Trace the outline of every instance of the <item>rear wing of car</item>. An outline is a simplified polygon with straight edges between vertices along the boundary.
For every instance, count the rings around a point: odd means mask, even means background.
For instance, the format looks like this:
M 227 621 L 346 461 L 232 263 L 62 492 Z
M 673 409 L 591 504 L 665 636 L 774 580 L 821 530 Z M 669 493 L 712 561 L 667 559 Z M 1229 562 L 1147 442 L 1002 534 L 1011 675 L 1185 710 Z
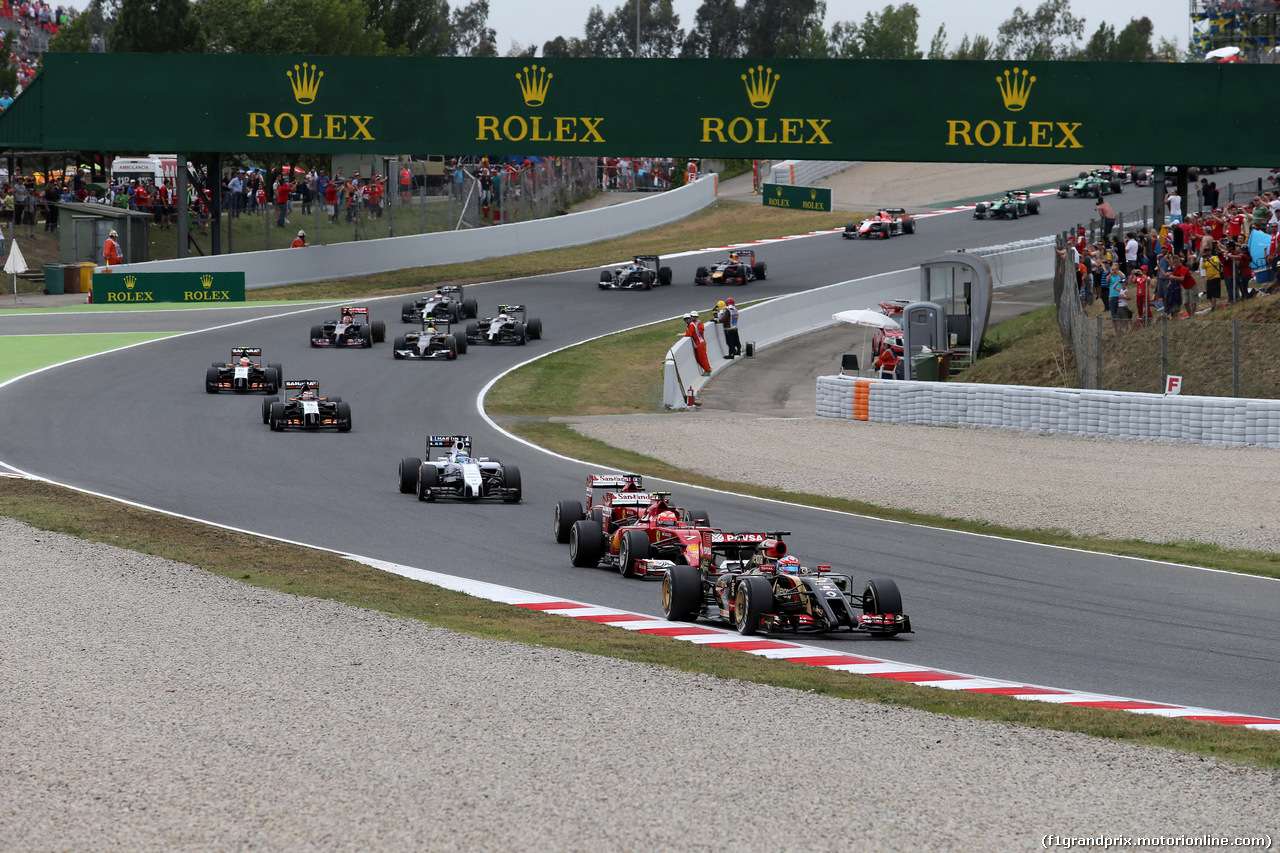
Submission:
M 647 507 L 655 498 L 654 494 L 642 492 L 625 492 L 621 493 L 616 492 L 610 493 L 609 504 L 613 508 L 624 507 Z
M 754 532 L 729 532 L 714 528 L 701 530 L 703 560 L 710 561 L 713 554 L 723 555 L 727 560 L 738 561 L 743 563 L 777 559 L 786 555 L 788 549 L 783 537 L 790 535 L 790 531 Z
M 360 317 L 367 321 L 369 314 L 369 309 L 366 307 L 357 307 L 349 306 L 340 308 L 340 314 L 344 316 Z
M 263 350 L 259 347 L 233 347 L 231 350 L 233 357 L 261 357 Z
M 429 327 L 436 328 L 438 333 L 447 334 L 451 332 L 452 321 L 446 317 L 430 317 L 424 314 L 421 325 L 424 331 Z
M 587 475 L 586 496 L 586 506 L 594 506 L 595 489 L 629 492 L 643 492 L 643 479 L 642 475 L 632 473 L 603 475 L 593 474 Z
M 305 380 L 286 380 L 283 385 L 285 391 L 296 391 L 300 393 L 306 391 L 315 391 L 318 396 L 319 388 L 319 384 L 318 380 Z
M 755 255 L 754 250 L 744 250 L 740 249 L 735 251 L 740 261 L 750 266 L 754 266 Z
M 428 435 L 426 441 L 426 455 L 430 457 L 432 448 L 447 448 L 451 450 L 460 445 L 469 456 L 472 444 L 471 435 Z
M 526 312 L 526 305 L 522 304 L 500 304 L 497 309 L 499 314 L 505 313 L 509 314 L 518 313 L 523 316 Z
M 906 215 L 906 209 L 898 207 L 900 208 L 884 208 L 883 211 L 891 216 L 901 217 Z
M 655 270 L 659 269 L 660 265 L 660 257 L 656 255 L 639 255 L 634 257 L 634 262 Z
M 451 294 L 455 293 L 461 295 L 463 288 L 459 285 L 445 285 L 437 288 L 437 292 L 444 294 Z

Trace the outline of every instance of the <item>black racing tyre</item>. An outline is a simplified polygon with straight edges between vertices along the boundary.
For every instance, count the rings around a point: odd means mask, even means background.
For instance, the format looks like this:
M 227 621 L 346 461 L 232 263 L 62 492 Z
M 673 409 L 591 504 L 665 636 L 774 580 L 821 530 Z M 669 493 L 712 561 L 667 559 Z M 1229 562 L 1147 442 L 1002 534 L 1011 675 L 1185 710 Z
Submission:
M 974 219 L 984 219 L 987 211 L 987 205 L 984 203 L 980 203 L 975 206 L 974 213 Z
M 373 341 L 373 336 L 372 329 L 367 325 L 359 326 L 359 330 L 358 332 L 364 348 L 371 348 Z
M 1040 199 L 1033 199 L 1028 201 L 1028 212 L 1033 215 L 1038 215 L 1040 212 Z
M 449 352 L 448 360 L 455 360 L 458 354 L 457 339 L 452 335 L 447 335 L 444 340 Z
M 381 321 L 377 321 L 372 324 L 372 333 L 373 341 L 378 343 L 385 342 L 386 329 L 385 322 Z
M 478 325 L 476 322 L 468 322 L 465 328 L 465 336 L 468 341 L 478 342 L 480 335 Z
M 709 274 L 706 266 L 698 266 L 695 272 L 695 285 L 702 285 Z
M 702 599 L 702 582 L 701 573 L 696 567 L 676 565 L 667 569 L 663 577 L 662 598 L 662 609 L 668 621 L 695 621 L 701 609 Z
M 755 635 L 759 630 L 761 617 L 773 613 L 773 601 L 772 588 L 765 578 L 757 576 L 747 576 L 739 579 L 735 594 L 734 628 L 742 635 Z
M 457 352 L 459 355 L 466 354 L 468 345 L 468 342 L 464 334 L 463 336 L 455 336 L 455 340 L 457 345 Z
M 1010 218 L 1015 220 L 1019 218 L 1019 213 L 1018 208 L 1015 204 L 1011 204 L 1008 208 L 1010 212 Z
M 315 346 L 314 340 L 318 338 L 324 338 L 324 329 L 323 325 L 312 325 L 310 332 L 311 345 Z
M 267 367 L 275 369 L 277 373 L 278 385 L 282 387 L 284 380 L 284 374 L 282 364 L 278 363 L 269 363 Z
M 508 465 L 503 467 L 503 478 L 504 486 L 509 492 L 503 496 L 503 501 L 509 503 L 519 503 L 522 498 L 522 487 L 520 471 L 518 467 L 514 465 Z
M 597 567 L 604 552 L 604 542 L 603 533 L 599 525 L 589 520 L 580 520 L 573 524 L 570 531 L 569 543 L 571 564 L 577 567 Z
M 1121 181 L 1117 180 L 1112 180 L 1110 183 L 1110 191 L 1114 194 L 1118 194 L 1122 192 L 1123 188 Z
M 1088 177 L 1089 176 L 1088 172 L 1083 171 L 1078 174 L 1078 178 L 1080 179 L 1084 179 Z
M 335 403 L 342 403 L 342 396 L 327 396 L 325 399 L 330 402 Z
M 205 389 L 207 393 L 216 394 L 219 390 L 217 384 L 220 377 L 220 371 L 218 367 L 209 367 L 206 372 L 206 378 Z
M 268 414 L 268 423 L 271 430 L 276 431 L 282 431 L 284 427 L 285 407 L 284 403 L 278 401 L 270 403 Z
M 709 514 L 704 510 L 694 510 L 688 512 L 688 523 L 694 524 L 699 526 L 710 527 Z
M 1188 167 L 1187 174 L 1187 179 L 1189 183 L 1193 183 L 1199 180 L 1199 170 L 1194 167 Z M 1212 173 L 1212 169 L 1210 169 L 1208 173 Z
M 553 534 L 555 541 L 561 544 L 568 544 L 571 527 L 575 522 L 583 519 L 583 508 L 581 502 L 574 500 L 562 500 L 557 503 L 554 513 L 553 522 Z
M 604 525 L 604 508 L 601 506 L 594 506 L 586 516 L 589 519 L 598 524 L 603 531 Z
M 337 428 L 339 432 L 349 432 L 352 428 L 352 418 L 350 404 L 340 401 L 337 405 L 337 416 L 339 422 Z
M 398 471 L 399 492 L 403 494 L 415 494 L 419 472 L 423 460 L 416 457 L 406 457 L 401 460 Z
M 405 336 L 402 335 L 395 338 L 393 342 L 393 359 L 399 359 L 403 358 L 400 351 L 408 348 Z
M 622 576 L 627 578 L 636 577 L 635 566 L 637 560 L 648 558 L 650 553 L 650 541 L 646 532 L 638 529 L 623 530 L 619 550 L 619 571 Z
M 673 275 L 671 268 L 663 266 L 659 268 L 658 275 L 659 283 L 665 286 L 672 285 Z
M 403 302 L 402 305 L 401 314 L 402 322 L 411 322 L 414 320 L 415 306 L 413 302 Z
M 263 383 L 265 391 L 269 394 L 274 394 L 279 390 L 280 384 L 280 379 L 279 374 L 274 367 L 269 367 L 264 369 Z
M 448 312 L 448 319 L 455 324 L 460 322 L 463 318 L 461 306 L 456 302 L 452 302 Z
M 902 614 L 902 602 L 900 593 L 895 581 L 885 578 L 869 579 L 863 595 L 864 605 L 864 612 L 870 614 Z
M 914 234 L 916 230 L 916 223 L 914 217 L 904 216 L 902 219 L 902 225 L 904 234 Z
M 462 312 L 464 318 L 476 318 L 478 314 L 478 304 L 476 299 L 466 299 L 462 301 Z
M 514 323 L 514 332 L 516 339 L 516 344 L 521 346 L 525 345 L 527 341 L 526 326 L 522 323 Z
M 760 263 L 753 266 L 753 272 L 756 279 L 761 280 L 766 280 L 767 276 L 767 263 Z
M 599 282 L 601 287 L 604 287 L 613 283 L 613 276 L 609 270 L 601 270 L 599 277 Z
M 533 340 L 538 340 L 542 338 L 542 324 L 540 318 L 533 318 L 526 324 L 526 332 L 529 338 Z
M 429 462 L 419 465 L 416 487 L 416 493 L 419 501 L 433 502 L 436 494 L 431 490 L 439 485 L 439 473 L 437 468 Z
M 270 420 L 270 414 L 272 405 L 280 402 L 279 396 L 269 396 L 263 399 L 261 409 L 262 420 L 263 424 L 268 424 Z

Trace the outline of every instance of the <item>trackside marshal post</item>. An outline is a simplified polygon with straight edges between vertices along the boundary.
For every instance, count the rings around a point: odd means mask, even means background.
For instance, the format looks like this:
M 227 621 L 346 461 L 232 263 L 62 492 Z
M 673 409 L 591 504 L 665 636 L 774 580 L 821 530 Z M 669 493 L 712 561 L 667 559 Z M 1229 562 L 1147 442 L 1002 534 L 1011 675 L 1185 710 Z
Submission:
M 763 186 L 762 199 L 765 206 L 790 209 L 829 212 L 832 208 L 832 189 L 765 183 Z
M 93 300 L 95 304 L 149 303 L 159 302 L 214 303 L 245 301 L 245 275 L 243 271 L 210 273 L 131 273 L 118 270 L 111 273 L 95 273 L 92 280 Z

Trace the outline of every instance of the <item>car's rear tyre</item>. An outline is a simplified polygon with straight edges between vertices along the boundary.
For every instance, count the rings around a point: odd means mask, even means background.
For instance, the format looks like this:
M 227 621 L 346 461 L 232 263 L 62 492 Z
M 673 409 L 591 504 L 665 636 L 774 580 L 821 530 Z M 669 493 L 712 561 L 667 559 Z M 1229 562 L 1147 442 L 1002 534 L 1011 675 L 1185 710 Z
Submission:
M 650 553 L 650 543 L 646 531 L 636 529 L 629 529 L 623 531 L 619 549 L 619 572 L 623 577 L 631 578 L 636 576 L 635 565 L 637 560 L 648 558 Z
M 773 601 L 772 588 L 767 580 L 758 576 L 747 576 L 739 580 L 735 593 L 734 627 L 741 635 L 753 635 L 759 632 L 761 617 L 773 613 Z
M 378 343 L 385 342 L 386 329 L 385 322 L 381 321 L 378 321 L 372 324 L 372 333 L 373 341 Z
M 342 396 L 327 396 L 325 399 L 333 403 L 337 404 L 342 402 Z
M 583 508 L 581 502 L 574 500 L 562 500 L 557 503 L 554 513 L 553 522 L 553 534 L 555 541 L 561 544 L 568 544 L 572 526 L 576 521 L 583 520 Z
M 367 325 L 359 327 L 358 333 L 364 348 L 371 348 L 373 341 L 373 334 L 372 329 Z
M 268 424 L 271 430 L 276 431 L 282 431 L 284 428 L 285 406 L 283 402 L 274 402 L 270 404 L 268 416 Z
M 399 492 L 403 494 L 415 494 L 419 472 L 423 460 L 416 457 L 406 457 L 401 460 L 398 471 Z
M 1088 172 L 1082 171 L 1078 173 L 1078 179 L 1084 179 L 1088 177 L 1090 177 L 1089 176 Z
M 1028 202 L 1028 212 L 1033 215 L 1038 215 L 1040 212 L 1040 199 L 1033 199 Z
M 457 345 L 457 352 L 459 355 L 467 353 L 468 342 L 465 336 L 455 336 L 455 340 Z
M 261 412 L 263 424 L 269 424 L 271 409 L 272 405 L 280 402 L 279 396 L 268 396 L 262 401 Z
M 526 324 L 526 332 L 529 338 L 535 340 L 540 340 L 542 337 L 542 325 L 541 320 L 537 318 L 533 318 Z
M 476 299 L 467 299 L 462 302 L 463 314 L 465 318 L 475 318 L 478 314 L 478 304 Z
M 503 467 L 503 475 L 504 487 L 507 491 L 503 497 L 504 502 L 511 503 L 517 503 L 521 501 L 522 497 L 522 488 L 520 471 L 518 467 L 513 465 L 508 465 Z
M 452 335 L 448 335 L 444 337 L 445 345 L 449 350 L 448 360 L 455 360 L 458 354 L 457 339 Z
M 337 415 L 338 421 L 337 430 L 340 432 L 349 432 L 352 428 L 353 423 L 350 405 L 344 402 L 338 402 L 337 407 Z
M 570 557 L 572 565 L 576 567 L 597 567 L 604 550 L 604 543 L 603 534 L 600 525 L 588 520 L 579 520 L 572 525 L 569 538 Z
M 422 463 L 418 470 L 416 489 L 417 496 L 420 501 L 433 502 L 436 498 L 432 490 L 439 485 L 439 471 L 432 463 Z
M 659 283 L 665 286 L 672 285 L 673 275 L 671 267 L 659 267 Z
M 687 523 L 708 527 L 711 526 L 708 513 L 704 510 L 694 510 L 688 512 Z
M 216 394 L 218 391 L 218 383 L 220 376 L 220 370 L 216 367 L 209 367 L 206 372 L 206 376 L 205 389 L 207 393 Z
M 521 346 L 525 345 L 527 341 L 526 328 L 525 324 L 521 323 L 514 323 L 514 332 L 516 344 Z
M 1122 192 L 1123 186 L 1120 180 L 1112 180 L 1110 183 L 1110 189 L 1113 194 L 1118 194 Z
M 767 263 L 760 263 L 753 266 L 753 271 L 756 279 L 761 280 L 766 280 L 767 276 Z
M 316 346 L 315 339 L 324 337 L 324 332 L 323 325 L 312 325 L 310 332 L 310 340 L 311 346 Z
M 479 333 L 478 323 L 474 322 L 469 322 L 465 328 L 465 337 L 470 341 L 479 341 L 480 331 Z
M 275 369 L 277 373 L 278 387 L 283 387 L 284 375 L 282 364 L 278 363 L 270 363 L 266 366 L 269 368 Z
M 279 390 L 280 384 L 280 380 L 279 375 L 275 368 L 269 367 L 264 370 L 263 382 L 264 390 L 269 394 L 274 394 Z
M 701 609 L 702 599 L 702 582 L 701 573 L 696 567 L 677 565 L 668 568 L 663 578 L 662 597 L 662 607 L 664 614 L 669 621 L 695 621 Z
M 604 508 L 601 506 L 593 506 L 587 514 L 586 517 L 597 524 L 603 532 L 604 526 Z
M 415 306 L 413 302 L 403 302 L 402 305 L 401 314 L 402 322 L 413 322 L 415 311 Z

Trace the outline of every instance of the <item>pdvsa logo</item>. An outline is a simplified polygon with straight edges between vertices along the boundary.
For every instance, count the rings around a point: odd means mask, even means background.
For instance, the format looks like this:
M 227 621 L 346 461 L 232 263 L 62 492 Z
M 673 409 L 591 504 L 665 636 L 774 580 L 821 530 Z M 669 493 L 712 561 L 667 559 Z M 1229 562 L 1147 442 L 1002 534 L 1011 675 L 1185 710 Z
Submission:
M 996 120 L 987 119 L 976 122 L 951 118 L 947 122 L 947 146 L 1021 148 L 1084 148 L 1075 135 L 1084 126 L 1081 122 Z M 1021 112 L 1027 105 L 1037 78 L 1028 69 L 1015 67 L 995 77 L 1004 109 L 1013 113 Z
M 704 143 L 717 142 L 723 144 L 733 143 L 831 145 L 826 130 L 832 119 L 792 117 L 775 118 L 762 116 L 750 117 L 745 115 L 732 117 L 701 117 L 702 131 L 700 141 Z M 749 106 L 757 111 L 770 108 L 781 78 L 772 68 L 759 65 L 740 75 Z
M 477 115 L 477 141 L 589 142 L 605 143 L 600 127 L 604 117 L 570 116 L 547 116 L 531 113 L 527 115 L 514 114 L 506 116 L 488 115 Z M 522 99 L 526 106 L 533 109 L 542 107 L 547 102 L 554 74 L 545 66 L 531 64 L 515 75 Z
M 369 127 L 372 116 L 333 113 L 283 112 L 274 115 L 264 112 L 248 112 L 248 138 L 365 140 L 373 142 L 375 138 Z M 294 99 L 299 105 L 306 106 L 315 102 L 319 96 L 320 86 L 325 74 L 317 65 L 304 62 L 283 74 L 288 78 Z
M 199 278 L 203 289 L 199 291 L 184 291 L 184 301 L 227 301 L 231 299 L 229 291 L 212 289 L 214 282 L 214 275 L 206 273 Z

